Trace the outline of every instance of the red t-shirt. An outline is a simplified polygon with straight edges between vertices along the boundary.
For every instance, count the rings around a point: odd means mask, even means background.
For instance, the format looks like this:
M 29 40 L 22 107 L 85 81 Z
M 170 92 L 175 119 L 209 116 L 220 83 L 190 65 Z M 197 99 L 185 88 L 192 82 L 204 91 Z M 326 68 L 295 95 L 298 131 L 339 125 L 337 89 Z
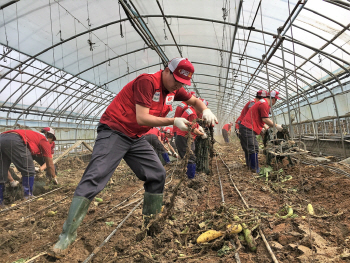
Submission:
M 168 143 L 168 139 L 165 134 L 166 133 L 161 133 L 161 139 L 164 143 Z
M 245 116 L 248 111 L 256 102 L 256 100 L 254 99 L 252 100 L 251 100 L 247 103 L 246 104 L 242 110 L 240 115 L 236 121 L 237 124 L 242 122 Z M 239 129 L 239 126 L 238 127 Z
M 136 138 L 141 136 L 148 131 L 152 127 L 138 125 L 136 119 L 136 104 L 146 107 L 150 109 L 149 114 L 159 117 L 163 117 L 164 112 L 169 108 L 173 101 L 181 101 L 190 99 L 192 95 L 186 91 L 183 87 L 169 94 L 168 90 L 163 86 L 162 79 L 162 70 L 161 70 L 154 74 L 143 74 L 127 84 L 118 94 L 107 108 L 100 120 L 101 123 L 108 125 L 111 129 L 119 131 L 132 138 Z
M 250 129 L 254 130 L 254 132 L 258 135 L 260 134 L 263 127 L 265 123 L 262 120 L 262 118 L 269 118 L 270 105 L 266 99 L 261 99 L 261 100 L 253 105 L 248 111 L 243 120 L 241 124 Z
M 198 117 L 195 110 L 191 107 L 187 108 L 181 116 L 181 117 L 186 119 L 191 122 L 196 119 L 198 118 Z M 179 129 L 178 128 L 177 135 L 185 136 L 187 135 L 187 131 L 183 131 Z M 196 124 L 191 127 L 193 128 L 199 128 L 199 124 L 198 123 L 194 123 Z M 196 137 L 196 136 L 193 132 L 192 134 L 194 140 Z M 175 125 L 174 127 L 176 127 Z
M 231 129 L 231 125 L 229 124 L 225 124 L 223 127 L 223 129 L 227 130 L 225 131 L 230 131 Z
M 22 139 L 29 149 L 31 153 L 31 155 L 40 155 L 46 157 L 52 158 L 51 150 L 51 146 L 47 140 L 45 136 L 37 132 L 30 130 L 12 130 L 4 132 L 1 134 L 12 133 L 17 133 Z
M 160 136 L 161 133 L 160 130 L 159 130 L 155 127 L 151 129 L 145 134 L 153 134 L 157 136 L 157 137 Z

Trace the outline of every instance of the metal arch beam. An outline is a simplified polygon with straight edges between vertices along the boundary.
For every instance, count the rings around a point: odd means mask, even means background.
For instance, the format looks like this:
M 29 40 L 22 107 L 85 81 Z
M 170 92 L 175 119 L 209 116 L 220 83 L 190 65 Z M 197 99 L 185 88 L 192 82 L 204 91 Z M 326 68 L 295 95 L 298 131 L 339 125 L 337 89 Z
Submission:
M 109 26 L 118 23 L 123 22 L 129 20 L 126 18 L 106 23 L 104 24 L 77 34 L 64 40 L 57 43 L 47 48 L 32 56 L 24 53 L 17 50 L 16 51 L 21 53 L 24 54 L 29 57 L 29 58 L 22 63 L 14 67 L 13 70 L 18 68 L 19 67 L 23 64 L 27 63 L 30 59 L 35 59 L 39 56 L 54 48 L 78 37 L 95 31 Z M 198 17 L 180 16 L 169 15 L 165 15 L 166 18 L 179 18 L 196 20 L 209 22 L 222 24 L 225 22 L 223 22 L 219 20 L 207 19 Z M 247 27 L 240 25 L 239 25 L 232 23 L 224 23 L 228 25 L 235 26 L 241 29 L 248 29 Z M 145 17 L 145 18 L 152 17 L 162 17 L 162 15 L 143 15 L 142 18 Z M 269 35 L 274 35 L 272 33 L 266 32 L 259 30 L 254 29 L 253 31 L 263 33 Z M 4 74 L 0 78 L 1 79 L 13 71 L 9 71 Z M 6 46 L 5 44 L 1 43 L 0 44 Z

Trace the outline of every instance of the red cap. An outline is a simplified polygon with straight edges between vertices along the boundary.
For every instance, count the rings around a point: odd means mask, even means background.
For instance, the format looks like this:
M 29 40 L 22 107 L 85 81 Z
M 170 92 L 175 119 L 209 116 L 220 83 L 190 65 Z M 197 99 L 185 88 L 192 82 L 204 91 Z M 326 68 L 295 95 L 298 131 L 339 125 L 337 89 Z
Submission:
M 256 95 L 258 97 L 259 96 L 260 97 L 264 97 L 264 98 L 268 96 L 268 92 L 264 90 L 259 90 Z
M 269 95 L 272 99 L 273 98 L 280 99 L 280 97 L 278 97 L 279 93 L 278 91 L 271 91 Z
M 169 62 L 168 67 L 173 74 L 174 77 L 177 81 L 190 86 L 191 84 L 191 78 L 194 72 L 194 67 L 191 63 L 187 58 L 174 58 Z
M 56 140 L 54 129 L 53 129 L 49 127 L 44 127 L 46 128 L 42 128 L 41 133 L 49 133 L 53 135 L 54 136 L 54 140 Z

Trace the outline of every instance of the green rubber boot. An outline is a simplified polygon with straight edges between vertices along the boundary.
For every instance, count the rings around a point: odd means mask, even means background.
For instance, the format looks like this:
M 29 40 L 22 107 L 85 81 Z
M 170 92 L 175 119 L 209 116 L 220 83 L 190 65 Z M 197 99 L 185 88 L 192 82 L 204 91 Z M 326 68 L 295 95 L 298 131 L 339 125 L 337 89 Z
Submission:
M 67 218 L 63 226 L 62 232 L 59 236 L 58 242 L 53 246 L 53 251 L 57 257 L 61 257 L 63 252 L 69 245 L 75 241 L 77 234 L 77 229 L 83 220 L 88 210 L 91 201 L 87 198 L 78 196 L 74 196 L 71 204 Z
M 163 199 L 163 194 L 157 194 L 145 192 L 144 196 L 143 209 L 142 213 L 143 215 L 143 228 L 146 228 L 150 221 L 152 219 L 159 213 L 161 212 Z

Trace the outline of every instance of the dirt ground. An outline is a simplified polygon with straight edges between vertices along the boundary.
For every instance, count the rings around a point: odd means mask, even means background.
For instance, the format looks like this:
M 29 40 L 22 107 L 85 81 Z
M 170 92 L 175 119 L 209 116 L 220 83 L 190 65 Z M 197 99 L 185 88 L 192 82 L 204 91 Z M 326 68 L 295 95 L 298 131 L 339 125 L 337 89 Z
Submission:
M 143 189 L 130 198 L 130 196 L 143 187 L 141 183 L 123 161 L 106 187 L 97 197 L 104 199 L 102 203 L 92 202 L 87 215 L 78 230 L 78 238 L 69 248 L 67 255 L 63 259 L 57 260 L 44 253 L 56 242 L 66 218 L 73 193 L 87 165 L 78 158 L 66 158 L 58 163 L 59 186 L 45 185 L 45 191 L 50 193 L 29 203 L 25 203 L 20 199 L 13 201 L 12 191 L 7 194 L 7 208 L 12 204 L 17 204 L 12 210 L 0 211 L 0 262 L 25 262 L 36 256 L 32 262 L 83 262 L 94 250 L 95 254 L 91 262 L 236 262 L 234 245 L 242 262 L 273 262 L 258 230 L 260 227 L 279 262 L 350 262 L 349 246 L 350 242 L 350 216 L 349 212 L 350 178 L 336 173 L 320 165 L 296 165 L 289 167 L 285 159 L 282 164 L 273 165 L 274 170 L 267 179 L 249 171 L 244 162 L 244 155 L 238 143 L 234 142 L 226 145 L 215 144 L 217 156 L 213 158 L 212 175 L 199 173 L 194 180 L 186 179 L 179 189 L 174 209 L 163 223 L 151 234 L 142 239 L 137 238 L 141 228 L 142 218 L 142 204 L 138 207 L 105 245 L 99 251 L 95 250 L 129 213 L 143 196 Z M 234 216 L 239 216 L 240 223 L 244 221 L 249 229 L 254 228 L 251 235 L 256 243 L 256 251 L 252 252 L 242 234 L 228 234 L 225 230 L 227 225 L 233 223 Z M 165 211 L 169 205 L 171 196 L 181 176 L 180 165 L 175 162 L 166 167 L 168 175 L 164 201 Z M 204 244 L 196 244 L 197 237 L 210 228 L 225 233 L 222 237 Z M 290 218 L 282 218 L 286 206 L 290 206 L 294 213 Z M 310 216 L 307 211 L 307 204 L 312 204 L 315 212 L 315 216 Z M 250 209 L 246 208 L 232 183 L 237 187 Z M 260 153 L 260 166 L 265 167 L 265 157 Z M 224 201 L 220 190 L 219 174 L 221 179 Z M 332 164 L 340 169 L 344 169 L 342 165 Z M 226 167 L 219 157 L 225 161 Z

